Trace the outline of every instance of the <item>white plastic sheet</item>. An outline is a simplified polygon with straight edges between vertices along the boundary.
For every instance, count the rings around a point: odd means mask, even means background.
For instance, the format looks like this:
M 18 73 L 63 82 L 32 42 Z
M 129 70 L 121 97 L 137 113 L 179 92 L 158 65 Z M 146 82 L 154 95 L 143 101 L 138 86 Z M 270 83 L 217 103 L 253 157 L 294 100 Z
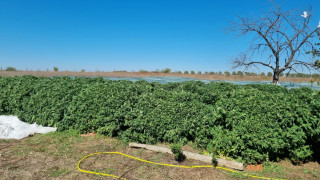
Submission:
M 174 77 L 141 77 L 133 78 L 113 77 L 107 77 L 104 79 L 117 80 L 127 80 L 135 82 L 136 81 L 140 80 L 144 80 L 150 82 L 157 82 L 165 84 L 166 83 L 175 82 L 194 81 L 201 81 L 205 83 L 214 82 L 226 82 L 235 84 L 239 85 L 258 84 L 272 84 L 272 82 L 270 81 L 229 81 L 209 80 L 202 80 L 190 78 Z M 306 78 L 306 82 L 296 83 L 291 82 L 287 82 L 281 81 L 285 79 L 286 78 L 281 78 L 283 79 L 280 79 L 279 85 L 285 87 L 289 89 L 293 88 L 308 87 L 315 90 L 320 90 L 320 86 L 318 86 L 316 82 L 312 84 L 307 81 L 310 81 L 310 79 Z
M 52 132 L 56 131 L 56 128 L 40 126 L 35 123 L 34 124 L 30 124 L 20 121 L 17 116 L 10 116 L 0 115 L 0 139 L 21 139 L 27 137 L 36 133 L 44 134 L 45 133 Z

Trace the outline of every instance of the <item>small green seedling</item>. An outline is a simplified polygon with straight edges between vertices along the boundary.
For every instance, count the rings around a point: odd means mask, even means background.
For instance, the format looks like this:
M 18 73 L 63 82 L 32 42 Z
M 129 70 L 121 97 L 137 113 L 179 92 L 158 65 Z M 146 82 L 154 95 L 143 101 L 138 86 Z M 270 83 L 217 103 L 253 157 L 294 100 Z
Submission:
M 172 144 L 170 147 L 171 150 L 174 155 L 176 161 L 181 162 L 185 160 L 186 159 L 185 155 L 184 155 L 182 150 L 181 149 L 182 145 L 180 144 Z

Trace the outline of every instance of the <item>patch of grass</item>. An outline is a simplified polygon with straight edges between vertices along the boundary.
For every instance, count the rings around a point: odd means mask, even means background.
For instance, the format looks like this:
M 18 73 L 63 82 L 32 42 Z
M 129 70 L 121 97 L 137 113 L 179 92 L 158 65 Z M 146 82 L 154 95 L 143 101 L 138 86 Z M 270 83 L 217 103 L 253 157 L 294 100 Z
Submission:
M 49 171 L 50 177 L 56 177 L 70 173 L 70 172 L 72 172 L 67 169 L 62 168 L 58 167 L 55 167 Z
M 143 154 L 144 151 L 141 149 L 137 149 L 134 153 L 135 157 L 136 156 Z
M 46 152 L 47 150 L 47 148 L 45 147 L 40 147 L 34 151 L 39 152 Z
M 270 162 L 266 162 L 264 163 L 263 164 L 263 172 L 266 173 L 273 174 L 284 175 L 286 174 L 284 170 L 284 167 L 278 164 Z
M 9 143 L 10 141 L 6 139 L 0 139 L 0 143 Z
M 108 145 L 104 144 L 98 144 L 98 145 L 94 147 L 96 149 L 100 151 L 105 151 L 103 152 L 107 151 L 111 151 L 111 149 Z
M 248 179 L 248 176 L 245 175 L 241 173 L 233 172 L 231 173 L 230 173 L 233 178 L 238 179 Z
M 163 153 L 158 153 L 158 155 L 157 155 L 150 160 L 156 162 L 157 162 L 163 157 Z
M 74 137 L 79 137 L 80 134 L 79 131 L 75 130 L 65 130 L 67 131 L 57 132 L 53 132 L 42 135 L 43 136 L 45 136 L 55 138 L 59 138 Z
M 320 178 L 320 172 L 316 169 L 311 170 L 305 169 L 303 169 L 303 173 L 306 174 L 308 174 L 314 177 L 319 178 Z
M 8 168 L 8 170 L 15 170 L 19 168 L 19 166 L 17 165 L 9 165 Z
M 129 143 L 118 139 L 114 140 L 116 141 L 112 140 L 111 148 L 114 149 L 120 149 L 121 150 L 125 149 L 128 144 Z
M 32 148 L 28 147 L 23 147 L 17 146 L 12 149 L 13 150 L 13 154 L 14 156 L 23 157 L 29 155 L 33 150 Z
M 285 168 L 281 165 L 276 163 L 270 162 L 266 162 L 264 163 L 263 164 L 263 171 L 261 172 L 258 171 L 254 172 L 246 172 L 250 175 L 253 175 L 266 177 L 279 178 L 281 179 L 287 176 L 287 172 L 288 168 Z
M 91 170 L 91 171 L 99 173 L 112 174 L 116 172 L 116 169 L 115 169 L 111 167 L 112 168 L 99 169 L 95 169 Z

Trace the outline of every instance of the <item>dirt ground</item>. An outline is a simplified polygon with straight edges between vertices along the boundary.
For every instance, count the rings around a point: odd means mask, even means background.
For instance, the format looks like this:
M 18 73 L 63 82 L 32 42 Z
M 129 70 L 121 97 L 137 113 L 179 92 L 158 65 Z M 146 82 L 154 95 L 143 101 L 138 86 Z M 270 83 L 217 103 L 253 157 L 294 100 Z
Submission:
M 187 160 L 181 163 L 176 162 L 171 155 L 159 153 L 138 149 L 131 149 L 125 144 L 118 140 L 104 137 L 88 137 L 72 136 L 62 133 L 50 135 L 37 135 L 20 140 L 0 140 L 0 179 L 4 179 L 8 180 L 15 179 L 115 179 L 108 177 L 83 173 L 77 169 L 77 162 L 86 155 L 97 152 L 112 152 L 117 151 L 148 160 L 156 162 L 173 164 L 188 165 L 194 165 L 203 164 L 202 162 Z M 115 154 L 103 154 L 90 157 L 83 161 L 80 166 L 83 170 L 87 170 L 113 174 L 128 179 L 136 180 L 149 179 L 228 179 L 232 179 L 227 175 L 223 171 L 211 168 L 189 169 L 175 168 L 148 164 L 119 155 Z
M 0 71 L 0 76 L 18 76 L 29 75 L 46 77 L 59 76 L 73 76 L 96 77 L 159 77 L 163 77 L 172 76 L 190 78 L 208 80 L 212 80 L 235 81 L 272 81 L 272 77 L 263 76 L 246 76 L 230 75 L 230 76 L 215 74 L 187 74 L 169 73 L 147 72 L 125 72 L 121 71 L 109 72 L 83 72 L 61 71 L 57 72 L 51 71 Z M 310 82 L 310 78 L 285 77 L 280 77 L 280 81 L 301 82 Z
M 37 135 L 20 140 L 0 140 L 0 179 L 8 180 L 15 179 L 114 179 L 114 178 L 80 172 L 77 168 L 77 163 L 86 155 L 97 152 L 121 152 L 143 159 L 161 163 L 185 165 L 205 165 L 205 163 L 192 160 L 186 160 L 181 163 L 176 162 L 172 155 L 153 152 L 145 150 L 129 148 L 127 144 L 117 139 L 100 136 L 79 136 L 79 134 L 67 132 L 57 132 L 44 135 Z M 262 172 L 254 172 L 246 170 L 240 173 L 233 173 L 219 169 L 211 168 L 186 169 L 162 166 L 145 163 L 116 154 L 103 154 L 92 156 L 84 160 L 80 166 L 83 170 L 88 170 L 103 173 L 113 174 L 131 180 L 140 180 L 155 179 L 159 180 L 166 179 L 195 179 L 212 180 L 217 179 L 221 180 L 226 179 L 255 179 L 240 174 L 245 173 L 266 177 L 293 179 L 320 179 L 320 165 L 316 162 L 312 162 L 298 166 L 294 166 L 288 161 L 282 161 L 279 163 L 272 163 L 270 162 L 263 164 L 264 168 Z M 188 145 L 183 148 L 196 152 L 200 152 Z

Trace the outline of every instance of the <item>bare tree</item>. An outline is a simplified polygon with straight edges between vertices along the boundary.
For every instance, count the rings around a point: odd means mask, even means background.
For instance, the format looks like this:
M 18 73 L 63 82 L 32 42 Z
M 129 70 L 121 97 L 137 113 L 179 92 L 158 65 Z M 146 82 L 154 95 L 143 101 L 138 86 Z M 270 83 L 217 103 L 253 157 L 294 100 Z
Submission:
M 307 54 L 310 54 L 311 53 L 314 59 L 315 58 L 320 57 L 320 44 L 318 41 L 316 44 L 315 42 L 315 47 L 313 47 L 311 51 L 307 52 Z M 315 64 L 316 68 L 320 68 L 320 59 L 316 59 Z M 318 37 L 320 41 L 320 31 L 317 31 Z M 319 20 L 319 24 L 318 28 L 320 28 L 320 22 Z
M 312 13 L 311 8 L 303 13 L 296 10 L 287 10 L 285 11 L 280 7 L 274 4 L 270 11 L 259 17 L 252 17 L 248 18 L 244 17 L 238 17 L 239 22 L 232 22 L 231 31 L 236 32 L 240 32 L 239 37 L 250 33 L 255 35 L 247 52 L 243 53 L 237 57 L 233 59 L 232 63 L 234 68 L 243 67 L 248 68 L 252 66 L 258 67 L 258 65 L 270 68 L 273 72 L 273 83 L 277 85 L 281 73 L 287 70 L 290 72 L 291 70 L 295 71 L 306 68 L 311 72 L 311 70 L 319 68 L 312 58 L 308 63 L 305 58 L 301 58 L 308 50 L 313 49 L 313 44 L 311 41 L 319 30 L 317 26 L 311 25 L 311 21 Z

